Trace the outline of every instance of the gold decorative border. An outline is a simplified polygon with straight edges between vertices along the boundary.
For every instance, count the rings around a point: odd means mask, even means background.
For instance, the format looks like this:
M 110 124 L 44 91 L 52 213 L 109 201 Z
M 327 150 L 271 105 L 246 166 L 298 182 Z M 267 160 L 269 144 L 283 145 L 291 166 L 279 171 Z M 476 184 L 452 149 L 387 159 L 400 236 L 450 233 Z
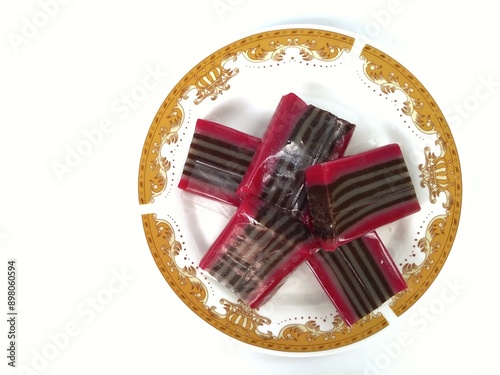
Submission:
M 340 57 L 343 52 L 349 52 L 352 46 L 345 43 L 341 45 L 333 45 L 328 42 L 320 43 L 315 39 L 305 39 L 297 37 L 290 37 L 283 41 L 277 40 L 271 40 L 267 45 L 263 46 L 259 44 L 242 52 L 243 56 L 250 61 L 257 62 L 261 62 L 270 60 L 277 61 L 282 61 L 286 55 L 288 48 L 297 48 L 301 57 L 304 61 L 310 61 L 314 59 L 327 62 L 335 60 Z
M 193 68 L 181 79 L 164 100 L 151 125 L 146 138 L 141 156 L 138 182 L 139 204 L 149 204 L 166 190 L 171 162 L 161 154 L 162 145 L 178 142 L 178 130 L 183 126 L 185 116 L 183 104 L 191 99 L 196 106 L 208 98 L 215 100 L 230 88 L 229 81 L 239 74 L 238 68 L 230 68 L 230 63 L 242 57 L 251 62 L 280 61 L 284 59 L 289 49 L 297 49 L 303 61 L 333 61 L 344 53 L 350 52 L 355 38 L 334 32 L 314 29 L 284 29 L 253 35 L 235 42 L 215 52 Z M 434 100 L 416 78 L 397 62 L 382 52 L 370 46 L 365 46 L 361 55 L 365 74 L 368 79 L 379 86 L 382 92 L 389 94 L 399 91 L 405 94 L 407 99 L 401 109 L 422 133 L 436 136 L 436 143 L 440 148 L 440 153 L 436 154 L 429 149 L 424 150 L 426 164 L 420 166 L 422 187 L 428 189 L 430 203 L 437 203 L 443 196 L 445 213 L 432 218 L 418 244 L 425 257 L 421 264 L 405 264 L 402 269 L 410 288 L 393 299 L 391 306 L 397 315 L 403 314 L 426 291 L 442 267 L 451 248 L 458 225 L 461 206 L 461 175 L 457 150 L 447 123 Z M 273 350 L 292 352 L 313 352 L 338 348 L 362 340 L 386 327 L 388 323 L 381 314 L 371 315 L 352 327 L 346 327 L 338 316 L 333 319 L 333 329 L 323 332 L 315 321 L 285 326 L 277 335 L 265 329 L 272 321 L 246 306 L 240 301 L 220 300 L 225 313 L 217 312 L 215 306 L 207 306 L 208 296 L 206 286 L 198 277 L 196 267 L 180 267 L 175 260 L 183 246 L 176 240 L 174 229 L 168 221 L 150 214 L 143 216 L 143 228 L 153 257 L 164 278 L 182 301 L 194 312 L 212 326 L 234 338 L 252 345 Z M 192 91 L 197 91 L 194 99 L 189 98 Z
M 402 113 L 410 118 L 417 129 L 425 134 L 436 136 L 435 144 L 440 149 L 437 155 L 428 146 L 424 150 L 425 164 L 419 165 L 421 182 L 421 187 L 429 190 L 429 200 L 432 204 L 436 204 L 441 196 L 445 199 L 442 205 L 444 212 L 431 219 L 427 226 L 423 237 L 418 240 L 418 247 L 424 255 L 424 259 L 420 264 L 410 263 L 403 265 L 403 274 L 410 288 L 394 297 L 391 303 L 392 310 L 399 316 L 411 307 L 426 291 L 441 269 L 451 249 L 458 227 L 461 209 L 462 189 L 461 172 L 457 149 L 448 125 L 437 104 L 422 84 L 405 68 L 399 63 L 383 52 L 367 44 L 363 49 L 360 57 L 364 62 L 363 70 L 367 78 L 378 86 L 383 93 L 391 94 L 397 91 L 404 93 L 406 98 L 401 109 Z
M 255 346 L 272 350 L 291 352 L 313 352 L 334 349 L 348 345 L 366 338 L 386 327 L 388 323 L 380 313 L 370 315 L 351 327 L 345 326 L 340 316 L 335 316 L 332 322 L 334 327 L 330 330 L 323 331 L 314 319 L 301 324 L 290 324 L 283 327 L 278 334 L 274 334 L 265 328 L 272 322 L 270 318 L 260 315 L 257 309 L 252 309 L 239 300 L 235 302 L 223 298 L 219 302 L 226 312 L 220 313 L 216 311 L 217 307 L 208 305 L 208 293 L 206 285 L 199 279 L 196 267 L 186 266 L 181 266 L 176 262 L 176 258 L 182 250 L 182 245 L 176 238 L 175 231 L 172 225 L 166 220 L 158 218 L 156 214 L 147 214 L 142 217 L 144 231 L 153 257 L 164 278 L 179 297 L 188 307 L 200 317 L 215 328 L 236 339 Z

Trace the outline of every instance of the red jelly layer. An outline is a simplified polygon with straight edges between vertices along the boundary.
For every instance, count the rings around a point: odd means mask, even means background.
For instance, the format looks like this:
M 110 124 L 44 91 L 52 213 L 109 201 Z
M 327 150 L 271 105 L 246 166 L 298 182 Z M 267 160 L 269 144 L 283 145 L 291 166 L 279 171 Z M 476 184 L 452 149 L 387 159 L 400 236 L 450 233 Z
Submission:
M 200 263 L 200 267 L 208 272 L 222 284 L 234 292 L 238 297 L 252 308 L 259 307 L 274 295 L 290 274 L 309 256 L 317 249 L 317 243 L 303 223 L 287 214 L 276 206 L 249 198 L 243 201 L 232 218 L 216 240 L 210 247 Z
M 326 250 L 331 250 L 364 234 L 418 211 L 420 208 L 412 182 L 400 148 L 397 144 L 391 144 L 373 150 L 312 166 L 306 172 L 306 181 L 310 210 L 313 220 L 314 229 Z
M 288 94 L 282 98 L 274 114 L 262 139 L 262 144 L 251 163 L 240 185 L 237 190 L 237 194 L 242 197 L 251 196 L 274 204 L 290 211 L 292 215 L 297 216 L 302 214 L 306 207 L 307 201 L 304 172 L 307 167 L 320 162 L 337 158 L 342 156 L 352 135 L 355 126 L 347 121 L 340 119 L 328 112 L 306 103 L 294 94 Z
M 197 123 L 179 185 L 181 189 L 213 199 L 234 205 L 239 204 L 241 200 L 236 194 L 236 189 L 240 183 L 260 143 L 260 139 L 246 134 L 229 127 L 213 122 L 200 119 Z
M 344 320 L 350 326 L 379 307 L 396 294 L 406 289 L 407 285 L 387 250 L 376 233 L 372 232 L 364 236 L 343 245 L 334 251 L 327 251 L 321 250 L 308 258 L 307 263 Z

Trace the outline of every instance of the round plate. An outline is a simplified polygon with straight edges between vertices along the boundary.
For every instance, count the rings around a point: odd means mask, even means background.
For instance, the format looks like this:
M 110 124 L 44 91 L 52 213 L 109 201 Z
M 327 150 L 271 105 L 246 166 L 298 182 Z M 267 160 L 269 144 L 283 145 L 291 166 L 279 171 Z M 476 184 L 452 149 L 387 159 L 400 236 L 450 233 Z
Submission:
M 140 204 L 147 206 L 142 219 L 147 243 L 159 270 L 178 297 L 195 313 L 213 327 L 236 339 L 256 347 L 286 353 L 329 353 L 334 349 L 350 347 L 380 331 L 409 308 L 423 295 L 444 265 L 455 238 L 461 210 L 461 172 L 457 149 L 445 118 L 430 94 L 414 75 L 390 56 L 348 31 L 327 28 L 289 27 L 261 32 L 236 41 L 218 50 L 199 63 L 182 78 L 164 100 L 147 133 L 140 160 L 138 188 Z M 202 118 L 221 123 L 256 136 L 261 136 L 281 97 L 291 91 L 307 102 L 327 110 L 358 125 L 346 154 L 352 154 L 389 143 L 399 143 L 402 149 L 422 208 L 420 212 L 381 228 L 377 231 L 407 281 L 408 289 L 397 295 L 380 308 L 351 327 L 346 326 L 307 267 L 301 265 L 272 299 L 258 310 L 250 309 L 198 267 L 201 257 L 228 221 L 235 209 L 187 193 L 177 188 L 197 119 Z

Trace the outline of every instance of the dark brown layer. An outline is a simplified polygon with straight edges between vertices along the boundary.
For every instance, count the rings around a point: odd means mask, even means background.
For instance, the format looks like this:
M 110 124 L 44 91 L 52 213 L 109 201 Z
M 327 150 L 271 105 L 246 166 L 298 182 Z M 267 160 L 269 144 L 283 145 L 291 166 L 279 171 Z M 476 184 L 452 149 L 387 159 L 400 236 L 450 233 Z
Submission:
M 220 259 L 209 271 L 217 280 L 233 290 L 240 298 L 244 299 L 253 291 L 261 285 L 268 275 L 286 262 L 295 249 L 310 238 L 309 230 L 299 221 L 286 215 L 282 210 L 264 204 L 255 216 L 255 221 L 247 225 L 244 230 L 234 234 L 226 243 L 223 253 Z
M 236 191 L 255 153 L 255 149 L 251 148 L 246 148 L 239 145 L 231 144 L 216 138 L 199 133 L 195 133 L 192 140 L 186 162 L 183 169 L 182 188 L 194 191 L 224 200 L 228 199 L 227 196 L 235 197 Z M 192 188 L 190 188 L 190 182 L 192 182 Z M 230 199 L 232 204 L 236 203 Z
M 194 167 L 197 163 L 201 163 L 212 166 L 214 170 L 218 170 L 222 173 L 228 173 L 242 177 L 246 171 L 251 160 L 256 150 L 246 149 L 200 134 L 195 133 L 190 148 L 185 169 L 183 173 L 190 176 Z
M 382 305 L 386 301 L 395 294 L 362 238 L 360 238 L 342 246 L 334 251 L 326 251 L 320 250 L 315 256 L 319 258 L 332 278 L 338 281 L 338 285 L 344 292 L 350 304 L 357 314 L 358 319 L 363 317 Z
M 307 110 L 295 125 L 289 137 L 278 155 L 279 159 L 273 171 L 264 185 L 260 198 L 296 213 L 303 212 L 307 203 L 307 195 L 305 187 L 305 167 L 336 157 L 336 149 L 343 148 L 343 144 L 347 142 L 346 135 L 354 129 L 354 125 L 340 119 L 328 112 L 310 105 Z
M 347 230 L 362 220 L 367 220 L 372 216 L 388 211 L 393 206 L 416 199 L 416 194 L 407 168 L 404 159 L 399 158 L 387 162 L 371 166 L 346 175 L 339 178 L 327 185 L 316 185 L 308 187 L 309 202 L 314 219 L 314 223 L 318 235 L 325 239 L 334 238 Z

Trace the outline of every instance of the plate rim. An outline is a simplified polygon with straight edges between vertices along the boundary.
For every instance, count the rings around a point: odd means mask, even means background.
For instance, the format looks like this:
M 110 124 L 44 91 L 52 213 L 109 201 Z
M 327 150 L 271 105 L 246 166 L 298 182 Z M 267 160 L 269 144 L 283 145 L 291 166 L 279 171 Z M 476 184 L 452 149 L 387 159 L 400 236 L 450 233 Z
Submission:
M 425 292 L 430 286 L 443 266 L 454 242 L 460 219 L 461 207 L 461 171 L 457 148 L 446 120 L 439 107 L 425 87 L 399 62 L 372 44 L 366 44 L 369 38 L 361 37 L 364 42 L 361 53 L 366 59 L 367 78 L 384 89 L 404 90 L 405 86 L 392 81 L 391 70 L 398 69 L 404 73 L 405 79 L 409 77 L 417 92 L 425 96 L 424 101 L 433 107 L 430 115 L 436 117 L 439 122 L 438 131 L 444 131 L 443 136 L 439 135 L 441 154 L 437 155 L 430 150 L 426 155 L 426 164 L 421 171 L 424 177 L 435 172 L 435 163 L 445 163 L 445 168 L 450 164 L 454 171 L 447 171 L 445 179 L 448 185 L 453 174 L 454 188 L 438 185 L 423 177 L 421 184 L 427 181 L 431 200 L 445 193 L 448 215 L 437 217 L 429 224 L 418 244 L 427 250 L 425 261 L 416 269 L 408 269 L 408 280 L 413 280 L 416 292 L 410 295 L 408 293 L 397 296 L 391 303 L 394 313 L 399 316 L 409 309 Z M 321 337 L 329 334 L 307 327 L 293 325 L 293 329 L 300 333 L 299 338 L 291 336 L 297 343 L 278 342 L 274 338 L 271 343 L 266 335 L 250 334 L 242 327 L 231 324 L 227 318 L 227 313 L 222 322 L 217 322 L 217 317 L 198 306 L 200 299 L 192 300 L 186 297 L 181 297 L 182 292 L 173 275 L 183 278 L 196 277 L 196 270 L 191 270 L 185 275 L 180 275 L 179 268 L 176 269 L 175 257 L 181 245 L 176 237 L 175 224 L 153 214 L 144 214 L 142 218 L 144 231 L 151 253 L 160 271 L 170 286 L 190 309 L 212 326 L 229 336 L 255 347 L 278 352 L 293 353 L 328 353 L 360 342 L 386 327 L 388 323 L 382 315 L 370 317 L 363 324 L 369 332 L 367 336 L 345 339 L 338 345 L 307 345 L 303 337 L 309 335 Z M 187 96 L 186 87 L 192 90 L 200 88 L 192 84 L 196 72 L 202 71 L 205 67 L 224 68 L 224 58 L 228 61 L 235 57 L 230 55 L 246 39 L 255 38 L 265 33 L 274 33 L 275 38 L 295 35 L 300 36 L 306 35 L 324 38 L 326 34 L 338 34 L 343 41 L 352 40 L 351 50 L 359 34 L 339 28 L 321 25 L 299 24 L 290 24 L 266 28 L 236 40 L 226 45 L 209 55 L 185 74 L 173 88 L 162 103 L 150 127 L 142 150 L 138 182 L 139 204 L 146 205 L 162 194 L 168 183 L 168 168 L 162 171 L 162 164 L 156 159 L 154 167 L 148 175 L 147 156 L 152 147 L 158 155 L 161 148 L 157 142 L 154 146 L 154 135 L 158 136 L 157 127 L 173 100 Z M 159 175 L 163 186 L 149 200 L 145 199 L 145 178 L 154 174 Z M 175 116 L 179 115 L 179 108 L 175 106 L 168 115 L 173 116 L 174 131 L 163 133 L 160 143 L 177 142 L 176 131 L 183 125 Z M 236 314 L 250 314 L 249 317 L 257 322 L 261 319 L 258 313 L 246 311 L 244 306 L 229 303 L 228 310 Z M 417 110 L 408 114 L 423 133 L 437 131 L 421 122 L 421 117 Z M 435 233 L 435 228 L 440 228 L 449 235 L 445 240 L 445 249 L 436 250 L 435 246 L 443 241 L 443 236 Z M 152 240 L 163 236 L 162 245 Z M 330 332 L 332 337 L 342 331 L 334 329 Z M 201 95 L 202 100 L 210 97 Z M 170 271 L 164 266 L 170 264 Z M 290 44 L 289 48 L 296 48 Z M 436 260 L 436 254 L 440 255 Z

